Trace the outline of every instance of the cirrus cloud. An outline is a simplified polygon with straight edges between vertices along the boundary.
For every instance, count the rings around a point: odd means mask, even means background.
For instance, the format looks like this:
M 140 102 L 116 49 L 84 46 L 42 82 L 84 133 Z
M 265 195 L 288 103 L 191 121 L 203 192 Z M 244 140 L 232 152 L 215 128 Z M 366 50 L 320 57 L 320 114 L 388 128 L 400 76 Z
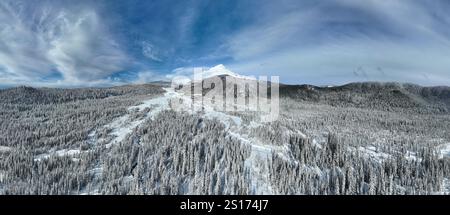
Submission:
M 0 3 L 0 74 L 2 74 L 2 82 L 41 82 L 48 78 L 56 78 L 59 82 L 85 83 L 106 78 L 124 68 L 127 61 L 127 57 L 109 33 L 96 11 L 88 7 L 60 8 L 45 3 L 38 5 L 31 2 L 4 1 Z

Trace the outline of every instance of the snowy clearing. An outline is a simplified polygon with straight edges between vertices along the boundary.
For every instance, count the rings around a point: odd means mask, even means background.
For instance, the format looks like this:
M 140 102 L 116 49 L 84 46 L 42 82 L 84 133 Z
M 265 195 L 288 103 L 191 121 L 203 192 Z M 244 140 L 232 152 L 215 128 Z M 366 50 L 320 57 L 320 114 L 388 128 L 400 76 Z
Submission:
M 418 157 L 417 158 L 417 153 L 415 152 L 407 151 L 406 156 L 405 154 L 405 159 L 409 160 L 410 161 L 415 161 L 422 162 L 422 158 Z
M 361 146 L 357 148 L 351 147 L 348 149 L 351 151 L 359 151 L 364 156 L 368 158 L 372 159 L 377 162 L 380 163 L 387 159 L 391 158 L 393 157 L 389 154 L 387 154 L 378 150 L 375 146 L 371 146 L 363 147 Z
M 0 146 L 0 152 L 6 152 L 11 151 L 12 148 L 10 147 L 4 146 Z
M 62 149 L 64 150 L 59 150 L 54 152 L 41 154 L 36 156 L 35 155 L 34 161 L 40 161 L 44 159 L 48 159 L 51 155 L 61 157 L 64 156 L 71 156 L 75 155 L 80 154 L 80 150 L 76 149 L 66 150 L 68 149 Z
M 446 143 L 448 144 L 444 144 L 438 147 L 440 152 L 439 158 L 441 159 L 445 157 L 450 157 L 450 143 Z
M 139 119 L 131 120 L 130 113 L 120 117 L 109 124 L 103 126 L 112 130 L 112 131 L 109 135 L 113 136 L 114 138 L 106 144 L 106 148 L 108 148 L 115 144 L 119 143 L 125 139 L 128 135 L 132 133 L 135 128 L 136 128 L 148 119 L 154 119 L 155 116 L 162 111 L 169 108 L 169 99 L 174 96 L 173 89 L 169 88 L 163 88 L 167 92 L 162 96 L 143 101 L 140 105 L 132 106 L 127 109 L 130 111 L 136 111 L 140 112 L 144 111 L 148 108 L 149 110 L 143 118 Z M 91 141 L 90 142 L 96 144 L 99 140 L 93 140 L 96 131 L 92 131 L 89 135 Z

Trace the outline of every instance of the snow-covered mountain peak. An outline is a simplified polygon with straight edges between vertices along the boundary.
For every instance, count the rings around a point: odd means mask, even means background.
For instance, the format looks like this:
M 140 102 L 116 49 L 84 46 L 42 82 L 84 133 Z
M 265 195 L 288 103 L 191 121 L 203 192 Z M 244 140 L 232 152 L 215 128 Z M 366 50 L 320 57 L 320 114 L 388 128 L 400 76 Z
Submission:
M 242 77 L 238 74 L 233 72 L 226 68 L 223 64 L 220 64 L 202 72 L 202 78 L 204 79 L 216 76 L 220 76 L 227 75 L 235 77 Z
M 191 82 L 191 81 L 198 82 L 203 80 L 206 79 L 218 76 L 230 76 L 236 78 L 244 79 L 248 79 L 252 77 L 240 75 L 226 68 L 223 64 L 220 64 L 215 66 L 208 69 L 194 70 L 192 72 L 189 76 L 177 76 L 172 80 L 174 83 L 181 84 L 187 84 Z M 196 76 L 194 75 L 195 71 L 200 73 Z

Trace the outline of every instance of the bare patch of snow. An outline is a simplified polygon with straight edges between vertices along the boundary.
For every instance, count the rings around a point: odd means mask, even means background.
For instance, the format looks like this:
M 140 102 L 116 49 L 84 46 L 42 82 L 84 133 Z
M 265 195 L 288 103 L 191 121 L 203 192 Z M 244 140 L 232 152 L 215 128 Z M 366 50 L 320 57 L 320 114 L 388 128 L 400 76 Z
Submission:
M 450 157 L 450 143 L 448 143 L 446 144 L 440 145 L 438 148 L 440 152 L 439 158 L 441 159 L 445 157 Z
M 103 170 L 103 168 L 101 167 L 96 167 L 94 168 L 89 170 L 88 173 L 90 173 L 94 175 L 95 176 L 100 176 L 102 174 Z
M 51 155 L 61 157 L 64 156 L 73 156 L 81 153 L 80 150 L 76 149 L 72 149 L 68 150 L 67 149 L 63 149 L 54 152 L 46 153 L 35 156 L 34 161 L 40 161 L 44 159 L 48 159 Z
M 435 195 L 450 195 L 450 179 L 446 178 L 445 178 L 442 180 L 441 189 L 438 191 L 431 194 Z
M 0 171 L 0 193 L 1 195 L 5 193 L 2 192 L 4 192 L 4 188 L 3 181 L 4 181 L 5 173 L 2 171 Z
M 417 153 L 415 152 L 407 151 L 406 156 L 405 154 L 405 159 L 409 160 L 410 161 L 416 161 L 421 162 L 422 160 L 422 158 L 418 157 L 417 158 Z
M 4 146 L 0 146 L 0 152 L 6 152 L 11 151 L 11 147 Z
M 272 150 L 263 146 L 259 146 L 255 144 L 251 144 L 251 152 L 250 157 L 247 158 L 244 163 L 244 167 L 249 170 L 250 186 L 250 194 L 254 194 L 267 195 L 274 194 L 274 191 L 271 185 L 270 180 L 269 173 L 270 175 L 269 169 L 272 159 L 271 161 L 272 154 Z
M 446 195 L 450 195 L 450 180 L 448 178 L 444 178 L 443 182 L 441 183 L 443 183 L 442 194 Z
M 221 112 L 213 111 L 207 111 L 203 116 L 208 119 L 216 119 L 223 123 L 227 129 L 233 126 L 241 126 L 242 122 L 241 118 L 234 116 L 229 115 Z
M 3 183 L 4 177 L 4 172 L 2 171 L 0 171 L 0 183 Z
M 95 189 L 85 189 L 81 191 L 80 191 L 79 195 L 99 195 L 101 194 L 98 188 L 93 188 Z
M 368 146 L 364 147 L 360 146 L 360 147 L 356 149 L 363 154 L 363 156 L 365 156 L 374 160 L 380 163 L 387 159 L 391 158 L 392 156 L 386 153 L 380 151 L 374 146 Z M 356 148 L 350 148 L 351 151 L 354 151 L 355 149 Z

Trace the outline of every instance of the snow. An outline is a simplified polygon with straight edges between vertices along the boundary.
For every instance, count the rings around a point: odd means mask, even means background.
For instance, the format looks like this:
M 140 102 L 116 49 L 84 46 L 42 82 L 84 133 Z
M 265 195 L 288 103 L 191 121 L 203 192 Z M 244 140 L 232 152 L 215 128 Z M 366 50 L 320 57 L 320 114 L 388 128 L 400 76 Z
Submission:
M 254 79 L 252 78 L 253 77 L 240 75 L 231 71 L 224 66 L 223 64 L 219 64 L 206 70 L 202 70 L 199 75 L 199 76 L 194 77 L 194 75 L 190 75 L 190 77 L 180 76 L 176 76 L 172 81 L 173 83 L 178 84 L 182 84 L 184 85 L 189 83 L 192 81 L 196 82 L 213 77 L 220 76 L 230 76 L 235 78 L 246 79 Z
M 227 131 L 230 136 L 239 140 L 244 144 L 248 144 L 251 148 L 250 156 L 244 161 L 244 167 L 247 171 L 250 182 L 250 194 L 268 195 L 275 194 L 270 182 L 270 174 L 269 169 L 271 161 L 273 151 L 278 150 L 275 146 L 268 145 L 259 143 L 257 140 L 248 138 L 244 135 L 235 132 Z
M 439 158 L 441 159 L 445 157 L 450 157 L 450 143 L 446 143 L 448 144 L 444 144 L 438 147 L 438 148 L 440 152 Z
M 357 149 L 363 154 L 363 155 L 369 158 L 373 159 L 379 163 L 380 163 L 387 159 L 391 158 L 391 155 L 378 151 L 376 147 L 375 146 L 371 146 L 363 147 L 362 146 Z
M 137 126 L 140 122 L 128 122 L 129 116 L 128 114 L 117 119 L 111 123 L 105 126 L 112 129 L 111 135 L 115 136 L 111 143 L 107 144 L 106 147 L 108 148 L 110 147 L 112 143 L 118 143 L 125 139 L 125 138 L 128 134 L 132 132 L 133 128 Z
M 443 185 L 442 190 L 442 194 L 446 195 L 450 195 L 450 180 L 448 178 L 444 178 L 442 183 Z
M 421 162 L 422 160 L 422 158 L 418 157 L 417 158 L 417 153 L 409 151 L 408 150 L 405 156 L 405 160 L 406 159 L 409 161 L 416 161 Z
M 169 108 L 169 102 L 168 100 L 172 94 L 173 90 L 166 88 L 166 92 L 164 96 L 159 97 L 147 100 L 138 105 L 129 107 L 128 110 L 131 111 L 143 111 L 147 108 L 150 108 L 150 110 L 145 117 L 141 119 L 131 120 L 130 115 L 131 114 L 127 114 L 118 118 L 112 122 L 103 127 L 109 128 L 112 130 L 110 134 L 113 138 L 110 142 L 106 144 L 107 149 L 113 145 L 122 141 L 137 127 L 141 124 L 146 120 L 150 118 L 152 119 L 159 113 L 163 110 Z M 53 152 L 46 153 L 35 156 L 35 161 L 40 161 L 43 159 L 48 159 L 51 155 L 60 156 L 71 156 L 76 155 L 81 153 L 81 151 L 77 149 L 63 149 Z M 96 130 L 94 130 L 88 134 L 88 143 L 95 145 L 100 141 L 96 139 Z M 5 148 L 0 147 L 0 150 L 8 148 Z
M 318 148 L 321 149 L 323 148 L 321 144 L 315 139 L 313 139 L 312 142 L 313 145 Z
M 200 99 L 194 99 L 194 103 L 189 95 L 185 95 L 177 92 L 172 91 L 165 96 L 170 98 L 169 99 L 181 100 L 182 107 L 179 110 L 194 114 L 198 114 L 207 119 L 216 120 L 222 123 L 225 127 L 227 135 L 238 140 L 243 144 L 249 145 L 251 150 L 250 155 L 244 162 L 244 166 L 248 174 L 250 185 L 250 194 L 274 194 L 275 192 L 270 182 L 270 167 L 272 160 L 272 153 L 277 153 L 281 158 L 288 159 L 288 156 L 286 155 L 287 147 L 264 144 L 260 141 L 254 138 L 249 138 L 247 132 L 252 129 L 263 125 L 259 122 L 252 121 L 245 125 L 240 117 L 231 115 L 225 112 L 217 111 L 212 107 L 202 104 Z M 218 66 L 214 67 L 204 73 L 204 77 L 208 77 L 220 75 L 230 75 L 236 77 L 242 77 L 225 69 L 222 64 Z M 161 106 L 167 109 L 167 106 L 163 105 Z M 203 112 L 197 111 L 203 109 Z
M 173 97 L 174 93 L 173 89 L 169 88 L 163 88 L 167 91 L 163 96 L 143 101 L 141 104 L 134 106 L 128 108 L 129 111 L 136 111 L 141 112 L 146 110 L 146 108 L 149 108 L 149 112 L 145 116 L 144 118 L 131 120 L 130 114 L 127 114 L 118 118 L 109 124 L 103 126 L 112 130 L 112 131 L 109 135 L 113 136 L 114 138 L 106 144 L 106 148 L 108 148 L 115 144 L 119 143 L 125 139 L 128 135 L 132 133 L 135 128 L 136 128 L 144 122 L 149 119 L 153 119 L 162 111 L 169 108 L 169 99 Z M 92 131 L 89 135 L 89 137 L 94 138 L 95 134 L 95 131 Z M 95 143 L 97 141 L 90 141 Z
M 245 76 L 242 76 L 235 73 L 227 69 L 223 64 L 219 64 L 207 70 L 202 72 L 202 77 L 203 79 L 210 78 L 216 76 L 226 75 L 239 78 L 245 78 Z
M 94 175 L 95 176 L 100 176 L 102 174 L 103 170 L 103 168 L 101 167 L 96 167 L 94 168 L 89 170 L 88 172 Z
M 88 134 L 88 136 L 87 140 L 88 144 L 96 145 L 95 144 L 97 143 L 96 136 L 96 130 L 94 130 Z
M 0 146 L 0 152 L 6 152 L 11 150 L 11 147 L 4 146 Z
M 172 84 L 181 85 L 186 85 L 190 83 L 191 81 L 191 79 L 187 77 L 181 76 L 183 77 L 179 77 L 177 76 L 171 79 L 172 83 Z
M 241 118 L 235 116 L 231 116 L 227 114 L 221 112 L 213 111 L 207 111 L 203 116 L 208 119 L 216 119 L 224 124 L 226 129 L 230 128 L 232 126 L 241 126 L 242 122 Z
M 79 195 L 99 195 L 101 194 L 98 188 L 92 188 L 90 189 L 85 189 L 80 191 Z
M 127 114 L 116 119 L 103 127 L 111 129 L 112 130 L 108 135 L 113 137 L 104 147 L 109 148 L 113 145 L 121 142 L 139 126 L 147 120 L 149 119 L 153 119 L 162 111 L 169 108 L 169 103 L 170 99 L 177 95 L 171 88 L 164 88 L 165 92 L 163 96 L 158 97 L 143 101 L 138 105 L 129 107 L 127 111 L 136 111 L 140 112 L 144 111 L 148 108 L 149 110 L 143 118 L 135 119 L 131 119 L 131 115 Z M 94 168 L 89 170 L 89 173 L 94 175 L 95 180 L 100 180 L 103 170 L 102 164 L 98 163 Z M 95 145 L 97 145 L 100 140 L 96 140 L 96 130 L 94 130 L 89 133 L 88 138 L 88 143 Z M 84 195 L 100 194 L 99 187 L 95 187 L 88 190 L 84 190 L 79 194 Z
M 441 189 L 438 191 L 431 194 L 435 195 L 450 195 L 450 179 L 446 178 L 445 178 L 442 180 Z
M 4 179 L 4 174 L 1 170 L 0 172 L 0 183 L 2 183 Z
M 214 111 L 212 108 L 205 107 L 206 112 L 203 116 L 209 119 L 215 119 L 225 125 L 225 130 L 227 131 L 228 135 L 240 141 L 241 143 L 249 145 L 251 150 L 250 155 L 244 162 L 244 166 L 247 170 L 250 183 L 250 194 L 268 195 L 276 193 L 273 188 L 270 182 L 270 167 L 272 160 L 272 153 L 277 153 L 282 158 L 286 160 L 290 160 L 286 153 L 288 149 L 284 146 L 277 146 L 263 143 L 255 138 L 249 138 L 246 132 L 251 128 L 256 128 L 263 125 L 261 123 L 252 121 L 247 125 L 243 125 L 241 117 L 234 116 L 221 112 Z
M 4 190 L 3 192 L 4 188 L 2 187 L 5 185 L 2 185 L 5 175 L 5 173 L 4 172 L 0 170 L 0 194 L 3 194 Z
M 227 133 L 227 135 L 238 140 L 243 144 L 249 145 L 251 150 L 250 155 L 244 162 L 244 167 L 248 173 L 250 184 L 250 194 L 261 194 L 263 195 L 276 193 L 273 188 L 270 182 L 270 167 L 272 160 L 272 153 L 277 153 L 281 158 L 288 159 L 286 152 L 287 148 L 282 146 L 276 146 L 262 143 L 258 140 L 254 138 L 249 138 L 247 133 L 250 129 L 262 126 L 260 122 L 251 121 L 249 124 L 244 124 L 242 119 L 240 117 L 231 115 L 224 112 L 217 111 L 212 107 L 202 104 L 200 100 L 194 100 L 194 104 L 189 96 L 180 94 L 174 94 L 172 98 L 181 99 L 182 103 L 185 107 L 181 109 L 191 113 L 196 113 L 207 119 L 217 120 L 223 124 Z M 210 76 L 228 74 L 236 77 L 236 75 L 232 74 L 223 67 L 219 65 L 206 72 L 206 77 Z M 201 110 L 203 108 L 204 112 L 196 112 L 195 110 Z M 193 111 L 191 108 L 195 107 Z
M 34 161 L 41 161 L 41 160 L 50 158 L 51 155 L 60 157 L 65 156 L 73 156 L 81 153 L 80 150 L 76 149 L 69 149 L 71 150 L 66 149 L 62 149 L 54 152 L 46 153 L 35 156 Z
M 258 146 L 255 144 L 251 144 L 251 152 L 250 157 L 245 160 L 244 165 L 245 168 L 250 170 L 249 173 L 251 187 L 250 188 L 250 194 L 269 195 L 274 193 L 273 189 L 270 182 L 270 177 L 269 167 L 271 160 L 271 149 L 269 148 Z
M 170 101 L 182 101 L 178 110 L 193 114 L 198 114 L 207 119 L 214 119 L 224 124 L 228 136 L 235 138 L 243 144 L 249 145 L 251 150 L 250 155 L 244 162 L 244 166 L 248 174 L 250 185 L 250 194 L 275 194 L 276 192 L 270 182 L 270 167 L 272 160 L 272 154 L 275 153 L 283 159 L 292 161 L 288 155 L 289 148 L 286 145 L 280 146 L 262 143 L 259 139 L 249 137 L 248 132 L 253 128 L 257 128 L 263 124 L 259 122 L 253 121 L 245 125 L 240 117 L 231 115 L 225 112 L 215 111 L 213 107 L 204 106 L 200 99 L 191 99 L 190 95 L 186 95 L 181 92 L 176 92 L 171 88 L 165 88 L 166 92 L 163 96 L 144 101 L 140 105 L 129 107 L 128 111 L 145 111 L 148 107 L 150 111 L 143 118 L 137 119 L 132 119 L 130 114 L 125 115 L 104 126 L 111 129 L 112 140 L 107 143 L 106 147 L 110 147 L 111 145 L 122 141 L 147 119 L 152 119 L 159 113 L 164 110 L 171 108 Z M 218 65 L 202 73 L 203 78 L 207 78 L 220 75 L 229 75 L 234 77 L 245 78 L 228 70 L 222 65 Z M 103 169 L 100 164 L 90 171 L 99 178 Z M 95 130 L 88 135 L 88 142 L 95 144 L 99 141 L 95 139 Z
M 159 97 L 144 101 L 140 105 L 129 107 L 128 110 L 132 110 L 141 111 L 145 110 L 145 108 L 152 108 L 152 107 L 160 110 L 161 109 L 168 106 L 167 94 L 171 94 L 169 93 L 173 91 L 169 88 L 166 88 L 166 91 L 165 96 Z

